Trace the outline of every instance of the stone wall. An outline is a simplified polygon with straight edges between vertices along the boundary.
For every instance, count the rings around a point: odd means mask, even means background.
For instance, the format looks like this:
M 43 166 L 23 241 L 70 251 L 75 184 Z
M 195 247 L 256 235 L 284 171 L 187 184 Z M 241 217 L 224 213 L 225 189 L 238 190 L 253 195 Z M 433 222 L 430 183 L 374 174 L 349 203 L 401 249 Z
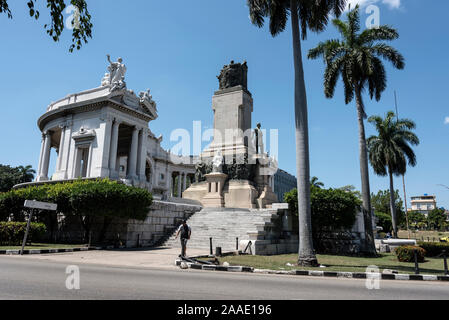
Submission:
M 258 226 L 257 231 L 255 232 L 248 232 L 249 240 L 241 240 L 239 243 L 239 250 L 245 251 L 254 255 L 275 255 L 297 253 L 298 251 L 299 243 L 298 236 L 294 234 L 292 229 L 293 223 L 292 222 L 293 217 L 288 209 L 288 203 L 274 203 L 271 210 L 276 213 L 270 221 L 266 221 L 265 225 Z
M 127 226 L 126 247 L 153 246 L 162 244 L 175 230 L 182 222 L 184 219 L 188 219 L 192 215 L 202 209 L 202 207 L 198 205 L 178 203 L 158 201 L 154 201 L 152 205 L 145 221 L 129 220 Z
M 182 222 L 182 220 L 187 219 L 192 215 L 202 209 L 201 205 L 192 204 L 168 202 L 154 200 L 146 219 L 143 221 L 136 220 L 114 219 L 108 226 L 103 241 L 100 241 L 100 234 L 103 227 L 103 219 L 97 219 L 92 224 L 90 240 L 91 244 L 96 244 L 100 243 L 109 245 L 131 247 L 146 247 L 159 245 L 165 241 L 175 230 Z M 57 242 L 80 243 L 88 244 L 89 238 L 84 235 L 84 231 L 78 217 L 73 216 L 69 216 L 64 218 L 57 233 L 56 238 Z
M 250 240 L 241 240 L 239 244 L 239 250 L 244 251 L 246 248 L 248 253 L 250 248 L 253 255 L 274 255 L 296 253 L 298 252 L 299 242 L 297 231 L 297 218 L 292 216 L 286 203 L 272 204 L 272 210 L 276 210 L 279 218 L 267 223 L 255 232 L 248 233 Z M 329 254 L 358 255 L 361 251 L 364 238 L 364 228 L 363 215 L 360 211 L 356 217 L 356 222 L 351 230 L 343 230 L 337 233 L 323 234 L 320 237 L 320 243 L 314 243 L 315 249 L 319 252 Z M 267 226 L 274 223 L 279 225 L 273 229 Z
M 239 250 L 243 251 L 247 248 L 246 252 L 255 255 L 261 255 L 265 256 L 287 254 L 296 253 L 298 252 L 299 242 L 297 236 L 291 236 L 290 239 L 282 239 L 260 240 L 244 240 L 240 241 L 239 246 Z M 250 248 L 247 246 L 250 245 Z

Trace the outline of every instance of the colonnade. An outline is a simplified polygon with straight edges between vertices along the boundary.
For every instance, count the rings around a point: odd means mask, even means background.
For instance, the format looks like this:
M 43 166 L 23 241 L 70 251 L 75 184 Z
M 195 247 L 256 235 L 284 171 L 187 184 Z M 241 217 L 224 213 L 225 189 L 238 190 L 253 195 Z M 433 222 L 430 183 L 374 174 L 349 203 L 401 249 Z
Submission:
M 185 172 L 177 171 L 173 171 L 171 177 L 171 197 L 173 197 L 182 198 L 182 194 L 193 182 L 194 178 L 194 174 Z

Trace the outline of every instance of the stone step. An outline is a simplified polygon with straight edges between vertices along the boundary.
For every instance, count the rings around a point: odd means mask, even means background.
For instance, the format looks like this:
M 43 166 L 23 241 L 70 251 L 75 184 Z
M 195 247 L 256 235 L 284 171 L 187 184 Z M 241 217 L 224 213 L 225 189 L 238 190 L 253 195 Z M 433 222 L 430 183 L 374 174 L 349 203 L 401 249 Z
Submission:
M 213 247 L 222 247 L 223 250 L 236 250 L 236 237 L 240 240 L 248 240 L 251 238 L 263 239 L 269 235 L 274 226 L 274 222 L 277 218 L 277 210 L 252 210 L 230 209 L 205 209 L 193 215 L 187 220 L 189 225 L 192 229 L 192 238 L 188 243 L 188 247 L 193 248 L 209 248 L 211 236 L 213 240 Z M 165 243 L 165 245 L 175 247 L 180 247 L 180 240 L 175 238 L 175 229 L 172 234 Z

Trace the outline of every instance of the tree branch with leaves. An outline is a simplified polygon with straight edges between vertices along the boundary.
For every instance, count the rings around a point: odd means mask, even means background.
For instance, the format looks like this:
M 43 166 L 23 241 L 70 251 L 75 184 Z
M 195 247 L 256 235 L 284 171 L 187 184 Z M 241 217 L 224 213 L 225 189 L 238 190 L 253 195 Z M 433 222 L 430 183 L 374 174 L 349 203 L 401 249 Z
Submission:
M 69 49 L 70 53 L 75 49 L 80 50 L 83 45 L 87 43 L 89 38 L 92 38 L 92 30 L 93 26 L 91 22 L 91 16 L 88 10 L 86 0 L 70 0 L 69 4 L 73 6 L 73 20 L 71 21 L 72 39 L 72 43 Z M 64 17 L 63 13 L 69 7 L 64 0 L 47 0 L 46 6 L 50 13 L 51 23 L 43 25 L 47 33 L 55 42 L 59 41 L 65 27 Z M 28 0 L 26 3 L 28 7 L 30 16 L 36 20 L 40 19 L 40 12 L 36 7 L 37 0 Z M 13 16 L 8 4 L 8 0 L 0 0 L 0 13 L 5 13 L 10 20 Z

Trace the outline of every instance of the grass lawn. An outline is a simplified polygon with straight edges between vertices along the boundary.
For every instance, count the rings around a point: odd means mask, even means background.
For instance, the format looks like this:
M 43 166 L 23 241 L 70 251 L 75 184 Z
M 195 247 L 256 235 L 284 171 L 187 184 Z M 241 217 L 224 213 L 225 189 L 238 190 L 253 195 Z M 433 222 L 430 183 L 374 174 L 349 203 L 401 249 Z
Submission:
M 85 247 L 85 245 L 81 244 L 45 244 L 38 243 L 34 244 L 25 246 L 25 250 L 34 250 L 53 249 L 63 249 L 74 248 Z M 0 250 L 20 250 L 22 246 L 0 246 Z
M 283 270 L 312 270 L 331 271 L 354 272 L 366 272 L 367 267 L 373 265 L 378 266 L 382 272 L 385 269 L 397 270 L 400 273 L 414 274 L 414 263 L 405 263 L 399 262 L 394 254 L 383 254 L 376 258 L 348 257 L 344 256 L 318 255 L 317 257 L 320 264 L 326 266 L 326 268 L 304 268 L 296 266 L 297 254 L 292 254 L 288 255 L 268 256 L 253 256 L 247 255 L 223 257 L 219 259 L 221 264 L 227 262 L 231 265 L 248 266 L 260 269 Z M 443 259 L 426 258 L 426 262 L 419 265 L 421 274 L 444 274 L 444 264 Z M 293 265 L 294 266 L 287 266 L 287 262 Z

